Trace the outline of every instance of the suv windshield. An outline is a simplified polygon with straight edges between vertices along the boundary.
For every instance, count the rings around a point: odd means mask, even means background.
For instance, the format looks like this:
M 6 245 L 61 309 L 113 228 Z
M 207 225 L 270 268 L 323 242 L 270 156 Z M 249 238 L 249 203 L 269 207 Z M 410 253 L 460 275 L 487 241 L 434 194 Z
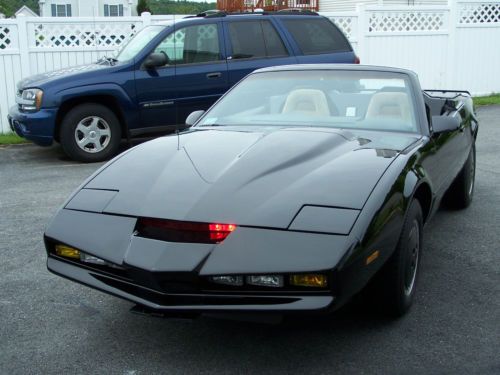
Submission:
M 418 132 L 408 77 L 404 74 L 389 72 L 334 70 L 306 70 L 302 71 L 281 71 L 256 73 L 247 77 L 224 97 L 201 120 L 197 126 L 307 126 L 411 132 Z
M 148 43 L 163 30 L 165 29 L 165 26 L 152 26 L 146 27 L 141 30 L 126 44 L 124 46 L 118 53 L 116 57 L 116 61 L 122 62 L 127 61 L 134 58 L 145 46 Z

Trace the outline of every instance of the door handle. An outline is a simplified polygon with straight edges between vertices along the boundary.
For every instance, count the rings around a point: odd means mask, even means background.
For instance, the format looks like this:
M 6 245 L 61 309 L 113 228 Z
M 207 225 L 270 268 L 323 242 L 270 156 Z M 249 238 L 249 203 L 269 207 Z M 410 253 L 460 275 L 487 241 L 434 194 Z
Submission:
M 223 75 L 222 74 L 221 72 L 216 72 L 214 73 L 209 73 L 206 75 L 207 79 L 212 79 L 219 78 Z

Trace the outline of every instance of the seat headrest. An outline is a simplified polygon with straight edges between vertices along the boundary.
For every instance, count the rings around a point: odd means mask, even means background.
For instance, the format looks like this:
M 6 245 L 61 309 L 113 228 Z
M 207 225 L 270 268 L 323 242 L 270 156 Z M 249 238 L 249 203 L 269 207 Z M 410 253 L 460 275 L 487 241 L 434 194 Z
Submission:
M 321 90 L 313 89 L 296 89 L 289 93 L 287 97 L 283 108 L 282 113 L 300 112 L 314 115 L 329 116 L 330 112 L 326 96 Z
M 367 109 L 366 117 L 385 117 L 400 118 L 406 120 L 410 120 L 411 116 L 408 95 L 402 92 L 379 92 L 374 94 L 371 99 Z

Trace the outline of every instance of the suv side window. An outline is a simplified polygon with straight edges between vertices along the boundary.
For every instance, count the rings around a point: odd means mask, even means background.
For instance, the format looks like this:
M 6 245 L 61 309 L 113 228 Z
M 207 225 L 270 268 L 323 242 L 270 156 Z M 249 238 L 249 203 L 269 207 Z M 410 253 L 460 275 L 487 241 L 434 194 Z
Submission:
M 229 36 L 232 46 L 232 59 L 253 58 L 259 58 L 283 56 L 288 56 L 288 53 L 279 35 L 272 24 L 268 21 L 262 21 L 251 21 L 231 22 L 228 24 Z
M 157 47 L 154 52 L 157 53 L 162 52 L 166 54 L 170 60 L 170 64 L 174 64 L 178 65 L 182 64 L 203 63 L 217 61 L 221 60 L 219 41 L 218 28 L 217 24 L 205 24 L 201 25 L 188 26 L 175 31 L 167 36 Z
M 281 38 L 273 25 L 268 21 L 262 21 L 261 25 L 263 30 L 266 48 L 268 57 L 288 56 L 288 53 L 285 47 Z
M 350 45 L 345 37 L 335 25 L 327 19 L 318 17 L 317 19 L 282 19 L 282 21 L 292 35 L 304 55 L 351 51 Z

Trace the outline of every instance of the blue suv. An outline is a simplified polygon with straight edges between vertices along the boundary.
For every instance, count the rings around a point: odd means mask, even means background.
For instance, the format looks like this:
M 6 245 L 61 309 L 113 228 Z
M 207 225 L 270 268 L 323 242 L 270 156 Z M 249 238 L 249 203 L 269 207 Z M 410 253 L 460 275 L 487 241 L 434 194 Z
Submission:
M 43 146 L 51 145 L 55 141 L 60 143 L 64 151 L 73 159 L 88 162 L 105 160 L 117 152 L 121 140 L 136 136 L 172 132 L 194 111 L 207 109 L 234 84 L 255 69 L 274 65 L 318 63 L 360 63 L 347 39 L 331 21 L 315 13 L 301 13 L 293 12 L 231 14 L 219 13 L 185 18 L 169 24 L 148 26 L 137 33 L 118 53 L 115 58 L 106 57 L 94 64 L 74 67 L 30 77 L 19 82 L 15 107 L 10 108 L 9 121 L 12 130 L 21 136 Z

